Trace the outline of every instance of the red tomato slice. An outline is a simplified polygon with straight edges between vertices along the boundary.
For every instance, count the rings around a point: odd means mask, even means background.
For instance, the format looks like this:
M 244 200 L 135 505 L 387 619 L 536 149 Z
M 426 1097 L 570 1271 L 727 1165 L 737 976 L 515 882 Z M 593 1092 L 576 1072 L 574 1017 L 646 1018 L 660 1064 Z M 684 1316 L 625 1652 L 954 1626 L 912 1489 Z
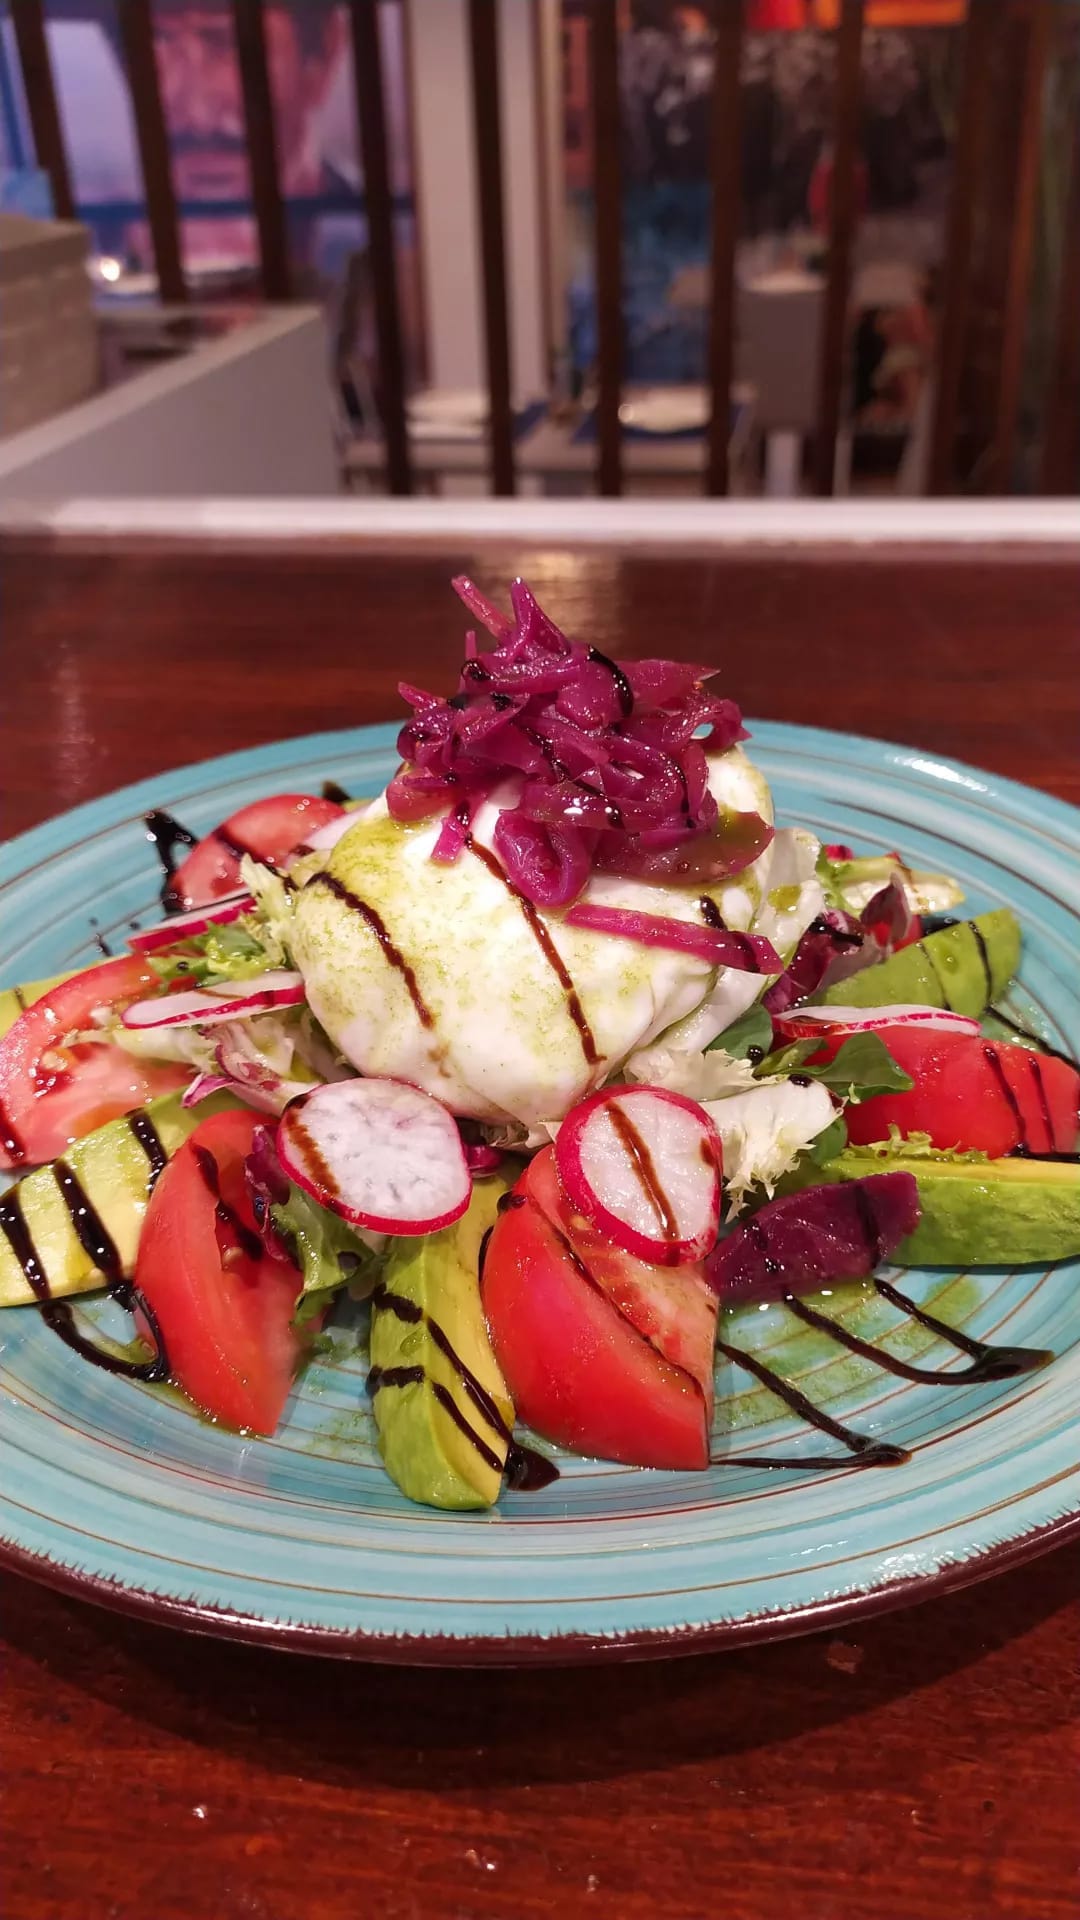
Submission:
M 160 987 L 158 977 L 140 956 L 130 954 L 72 975 L 26 1009 L 0 1039 L 0 1167 L 11 1168 L 52 1160 L 83 1134 L 143 1104 L 146 1100 L 185 1085 L 191 1079 L 191 1069 L 179 1064 L 142 1061 L 115 1045 L 93 1042 L 64 1045 L 66 1035 L 93 1028 L 96 1010 L 118 1009 Z
M 234 1110 L 213 1115 L 201 1124 L 166 1165 L 151 1196 L 140 1239 L 134 1280 L 157 1316 L 171 1378 L 206 1413 L 232 1427 L 267 1435 L 273 1434 L 289 1393 L 303 1343 L 291 1324 L 300 1284 L 297 1270 L 262 1251 L 244 1175 L 244 1164 L 262 1117 L 253 1112 Z
M 887 1045 L 896 1062 L 915 1079 L 915 1086 L 908 1092 L 878 1096 L 844 1110 L 850 1140 L 856 1145 L 887 1138 L 891 1124 L 905 1134 L 924 1131 L 938 1148 L 980 1149 L 995 1158 L 1023 1145 L 1033 1152 L 1074 1151 L 1080 1122 L 1080 1073 L 1067 1063 L 1022 1048 L 963 1034 L 934 1033 L 928 1029 L 895 1027 L 888 1030 Z
M 700 1469 L 708 1465 L 713 1393 L 713 1358 L 717 1304 L 699 1266 L 651 1266 L 619 1250 L 569 1205 L 558 1180 L 552 1148 L 536 1155 L 515 1189 L 516 1202 L 496 1222 L 483 1264 L 482 1297 L 493 1347 L 520 1418 L 549 1440 L 577 1452 L 641 1466 Z
M 238 810 L 196 845 L 178 866 L 167 889 L 169 903 L 176 908 L 190 908 L 222 897 L 236 890 L 240 882 L 240 860 L 247 852 L 266 865 L 280 866 L 288 857 L 303 848 L 307 836 L 340 817 L 344 810 L 338 803 L 311 795 L 283 794 L 267 797 Z

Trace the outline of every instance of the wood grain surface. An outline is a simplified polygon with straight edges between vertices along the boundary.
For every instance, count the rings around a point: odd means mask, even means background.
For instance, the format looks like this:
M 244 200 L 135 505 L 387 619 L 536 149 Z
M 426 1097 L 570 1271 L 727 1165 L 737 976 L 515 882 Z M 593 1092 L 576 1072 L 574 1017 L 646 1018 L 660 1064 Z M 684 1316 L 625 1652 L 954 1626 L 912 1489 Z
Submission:
M 438 1673 L 331 1664 L 185 1637 L 7 1578 L 2 1586 L 2 1910 L 6 1920 L 421 1920 L 596 1916 L 612 1920 L 1076 1920 L 1080 1549 L 1065 1549 L 978 1587 L 832 1635 L 673 1662 L 562 1672 Z M 561 623 L 611 653 L 679 652 L 723 664 L 723 683 L 751 714 L 849 728 L 955 754 L 1079 801 L 1080 559 L 1074 556 L 730 552 L 708 558 L 512 550 L 388 553 L 338 546 L 248 551 L 106 546 L 95 550 L 13 540 L 3 544 L 4 832 L 170 765 L 294 733 L 392 717 L 399 677 L 441 687 L 452 675 L 464 623 L 446 583 L 462 567 L 490 591 L 523 570 Z

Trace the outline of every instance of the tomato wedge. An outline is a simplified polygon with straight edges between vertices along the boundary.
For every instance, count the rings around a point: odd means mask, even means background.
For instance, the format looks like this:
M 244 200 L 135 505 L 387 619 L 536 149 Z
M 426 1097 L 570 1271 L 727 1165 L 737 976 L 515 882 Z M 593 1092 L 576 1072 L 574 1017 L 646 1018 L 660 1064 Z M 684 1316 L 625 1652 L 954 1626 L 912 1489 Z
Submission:
M 713 1358 L 717 1305 L 700 1266 L 655 1267 L 620 1250 L 570 1206 L 558 1180 L 553 1148 L 535 1156 L 495 1225 L 483 1264 L 481 1291 L 493 1349 L 521 1419 L 545 1438 L 576 1452 L 642 1466 L 700 1469 L 708 1465 L 713 1393 Z
M 903 1134 L 926 1133 L 936 1148 L 978 1149 L 995 1158 L 1021 1147 L 1032 1153 L 1074 1152 L 1080 1127 L 1080 1073 L 1068 1063 L 1019 1046 L 987 1040 L 978 1036 L 899 1026 L 882 1031 L 889 1053 L 916 1082 L 911 1091 L 880 1095 L 846 1109 L 845 1120 L 852 1143 L 863 1144 L 887 1138 L 892 1124 Z
M 160 1095 L 186 1085 L 192 1070 L 184 1065 L 140 1060 L 118 1046 L 95 1041 L 65 1044 L 66 1035 L 94 1028 L 96 1011 L 117 1010 L 161 986 L 157 976 L 142 958 L 130 954 L 74 974 L 27 1007 L 0 1040 L 0 1168 L 16 1168 L 52 1160 L 84 1134 Z
M 270 866 L 278 866 L 305 846 L 307 836 L 341 817 L 344 810 L 338 803 L 316 796 L 289 793 L 270 796 L 240 808 L 194 846 L 175 870 L 167 890 L 167 904 L 175 908 L 193 908 L 234 892 L 240 883 L 240 862 L 245 853 Z
M 207 1118 L 178 1150 L 159 1178 L 146 1211 L 136 1263 L 136 1284 L 152 1308 L 160 1328 L 170 1376 L 204 1412 L 232 1427 L 270 1436 L 275 1431 L 290 1389 L 303 1344 L 292 1324 L 301 1279 L 295 1268 L 268 1255 L 259 1238 L 244 1174 L 244 1163 L 262 1118 L 253 1112 L 231 1110 Z

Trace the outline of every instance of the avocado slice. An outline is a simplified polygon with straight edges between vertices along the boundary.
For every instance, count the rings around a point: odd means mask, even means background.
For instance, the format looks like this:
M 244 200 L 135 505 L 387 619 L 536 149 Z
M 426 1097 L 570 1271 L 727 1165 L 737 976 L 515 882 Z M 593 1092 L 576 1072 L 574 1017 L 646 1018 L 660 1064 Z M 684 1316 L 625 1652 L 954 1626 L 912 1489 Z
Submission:
M 937 1266 L 1014 1265 L 1057 1260 L 1080 1255 L 1080 1162 L 1041 1161 L 1035 1158 L 963 1159 L 922 1153 L 904 1157 L 902 1140 L 887 1157 L 849 1148 L 821 1167 L 807 1166 L 793 1179 L 796 1186 L 858 1179 L 879 1171 L 908 1171 L 918 1183 L 921 1218 L 917 1229 L 889 1256 L 896 1264 Z
M 0 1039 L 6 1034 L 25 1009 L 72 975 L 73 970 L 47 978 L 27 983 L 23 983 L 0 990 Z
M 373 1304 L 370 1346 L 372 1369 L 369 1378 L 382 1458 L 393 1481 L 415 1502 L 445 1509 L 468 1510 L 491 1507 L 499 1497 L 515 1411 L 488 1339 L 479 1293 L 480 1246 L 510 1183 L 497 1177 L 476 1182 L 468 1210 L 455 1224 L 436 1233 L 394 1240 Z
M 981 1016 L 989 1004 L 1002 994 L 1017 969 L 1020 955 L 1020 925 L 1010 909 L 999 909 L 933 932 L 890 955 L 887 959 L 831 986 L 816 998 L 823 1004 L 868 1007 L 907 1003 L 943 1007 L 974 1017 Z
M 220 1092 L 193 1108 L 183 1108 L 179 1091 L 153 1100 L 133 1114 L 109 1122 L 75 1142 L 63 1156 L 114 1242 L 125 1276 L 133 1270 L 141 1227 L 149 1196 L 161 1167 L 206 1116 L 238 1104 L 230 1094 Z M 20 1216 L 53 1297 L 100 1288 L 107 1280 L 80 1243 L 52 1163 L 25 1174 L 0 1200 L 0 1307 L 32 1304 L 37 1298 L 24 1273 L 9 1225 Z

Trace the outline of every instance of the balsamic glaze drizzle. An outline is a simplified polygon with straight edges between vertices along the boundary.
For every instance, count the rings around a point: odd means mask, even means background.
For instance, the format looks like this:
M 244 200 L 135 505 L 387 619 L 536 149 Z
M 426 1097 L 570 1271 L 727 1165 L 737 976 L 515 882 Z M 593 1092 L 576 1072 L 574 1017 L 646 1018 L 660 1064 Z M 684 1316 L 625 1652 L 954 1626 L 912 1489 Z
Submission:
M 671 1244 L 671 1259 L 676 1260 L 678 1256 L 678 1228 L 676 1219 L 647 1144 L 619 1101 L 612 1101 L 608 1109 L 611 1125 L 631 1165 L 665 1241 Z
M 739 944 L 744 957 L 746 971 L 760 973 L 761 969 L 752 940 L 746 933 L 727 928 L 714 900 L 709 895 L 702 895 L 699 899 L 698 904 L 706 925 L 712 930 L 725 932 L 729 938 Z
M 171 813 L 155 808 L 143 817 L 148 838 L 152 841 L 163 872 L 163 880 L 160 896 L 162 907 L 166 914 L 180 911 L 184 903 L 173 887 L 172 882 L 176 867 L 176 847 L 192 848 L 197 844 L 197 836 L 175 819 Z
M 1080 1061 L 1066 1052 L 1057 1048 L 1001 1010 L 998 1006 L 992 1004 L 988 1010 L 994 1018 L 1020 1039 L 1035 1042 L 1046 1057 L 1053 1058 L 1080 1071 Z
M 501 1441 L 510 1445 L 511 1430 L 494 1400 L 457 1352 L 441 1324 L 420 1305 L 381 1283 L 372 1294 L 372 1305 L 376 1310 L 389 1312 L 405 1325 L 425 1325 L 433 1343 L 459 1378 L 465 1392 L 482 1418 Z M 435 1397 L 487 1465 L 496 1472 L 503 1472 L 503 1462 L 462 1412 L 451 1394 L 442 1383 L 432 1379 L 421 1364 L 405 1368 L 382 1369 L 375 1365 L 369 1372 L 368 1385 L 371 1396 L 386 1388 L 429 1381 Z
M 588 659 L 590 663 L 601 666 L 611 674 L 620 710 L 623 718 L 628 718 L 634 708 L 634 698 L 631 685 L 625 673 L 616 662 L 591 645 L 588 650 Z
M 24 1214 L 18 1184 L 0 1200 L 0 1226 L 28 1284 L 37 1299 L 43 1320 L 70 1348 L 91 1363 L 117 1376 L 155 1382 L 168 1378 L 168 1362 L 160 1326 L 151 1305 L 134 1283 L 123 1276 L 121 1260 L 113 1239 L 71 1166 L 62 1158 L 53 1165 L 56 1181 L 78 1241 L 95 1267 L 102 1273 L 108 1294 L 127 1312 L 139 1311 L 149 1331 L 153 1352 L 149 1360 L 137 1360 L 102 1347 L 79 1329 L 69 1301 L 51 1296 L 48 1279 Z M 151 1191 L 166 1158 L 150 1117 L 141 1109 L 127 1117 L 129 1127 L 145 1153 L 148 1161 L 147 1187 Z
M 426 1030 L 431 1030 L 434 1024 L 431 1012 L 423 998 L 415 972 L 393 940 L 379 913 L 327 870 L 321 870 L 309 878 L 305 884 L 308 888 L 317 885 L 328 889 L 351 910 L 361 915 L 379 942 L 388 964 L 401 975 L 421 1026 Z
M 471 835 L 466 835 L 465 844 L 517 902 L 545 958 L 558 979 L 566 998 L 567 1010 L 579 1032 L 583 1054 L 589 1066 L 597 1065 L 600 1058 L 593 1033 L 584 1011 L 574 982 L 541 916 L 532 902 L 515 886 L 494 854 L 474 840 Z

